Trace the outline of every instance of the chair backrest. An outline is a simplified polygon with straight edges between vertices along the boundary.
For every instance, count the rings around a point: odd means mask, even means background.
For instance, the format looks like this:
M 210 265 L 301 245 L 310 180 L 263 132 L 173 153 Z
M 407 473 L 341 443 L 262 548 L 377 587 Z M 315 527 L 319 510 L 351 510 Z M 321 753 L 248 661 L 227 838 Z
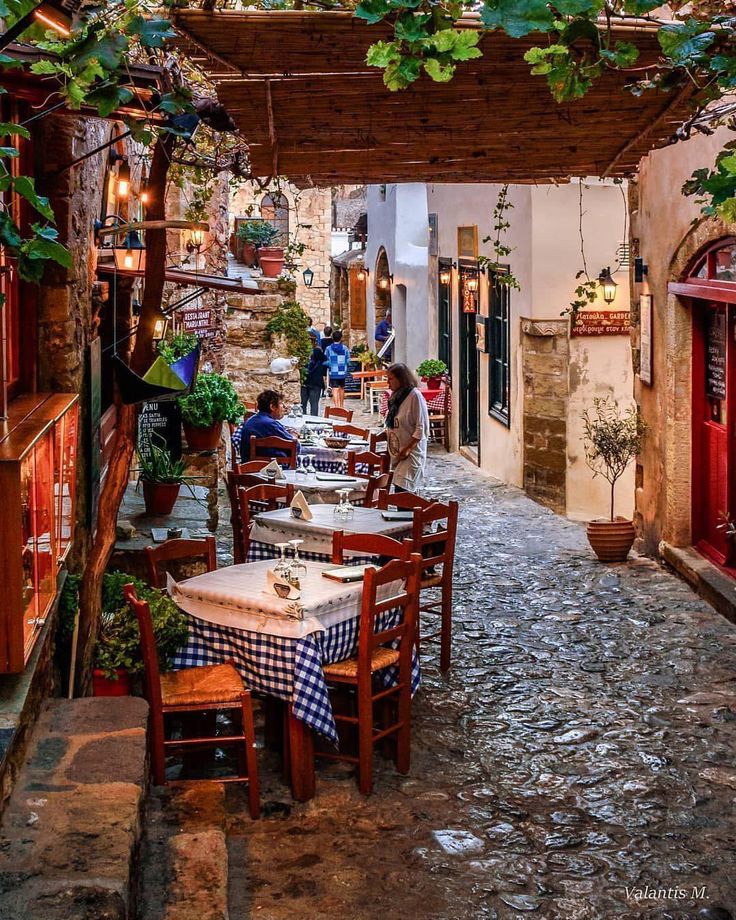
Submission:
M 297 441 L 273 436 L 260 438 L 251 437 L 249 444 L 249 459 L 276 458 L 283 465 L 288 466 L 292 469 L 296 468 Z
M 283 485 L 265 484 L 260 484 L 249 487 L 239 487 L 237 491 L 241 538 L 242 542 L 244 561 L 246 561 L 250 540 L 250 528 L 254 514 L 275 510 L 290 503 L 294 495 L 294 486 L 290 484 Z
M 377 454 L 370 451 L 349 451 L 347 455 L 348 467 L 348 474 L 356 477 L 366 478 L 386 472 L 388 472 L 390 459 L 388 454 Z
M 393 471 L 371 476 L 368 481 L 368 485 L 364 496 L 363 507 L 377 507 L 378 496 L 381 491 L 389 492 L 393 479 Z
M 227 471 L 227 489 L 231 512 L 230 519 L 233 536 L 233 555 L 235 564 L 240 564 L 246 562 L 247 548 L 247 534 L 242 533 L 241 516 L 238 495 L 238 489 L 243 487 L 247 488 L 263 484 L 263 479 L 255 473 L 238 473 L 231 471 Z M 270 461 L 263 461 L 267 464 Z
M 349 423 L 352 422 L 353 416 L 353 410 L 349 410 L 341 407 L 333 406 L 327 406 L 324 411 L 324 418 L 340 418 Z
M 368 533 L 349 533 L 339 530 L 333 532 L 332 549 L 332 562 L 339 565 L 345 562 L 345 553 L 349 551 L 361 556 L 374 556 L 407 561 L 412 552 L 413 542 L 409 537 L 402 541 L 383 535 Z
M 453 500 L 447 503 L 435 502 L 426 507 L 416 510 L 414 516 L 412 538 L 414 550 L 422 555 L 422 568 L 442 566 L 443 577 L 451 577 L 454 563 L 458 514 L 458 502 Z M 439 521 L 440 525 L 438 529 L 432 529 Z
M 409 679 L 411 660 L 417 626 L 422 558 L 415 551 L 407 561 L 396 559 L 377 569 L 368 569 L 364 575 L 358 646 L 358 683 L 371 681 L 371 652 L 377 647 L 391 643 L 394 648 L 398 645 L 400 657 L 399 667 L 405 679 Z M 379 587 L 403 580 L 404 585 L 396 592 L 379 601 L 377 597 Z M 389 627 L 382 626 L 382 614 L 398 609 L 404 613 L 400 621 Z
M 419 496 L 414 493 L 407 491 L 388 493 L 390 492 L 382 490 L 378 493 L 377 502 L 377 507 L 382 510 L 387 510 L 392 507 L 399 509 L 406 509 L 427 508 L 433 503 Z
M 152 587 L 163 588 L 166 584 L 166 571 L 159 566 L 166 562 L 203 559 L 206 565 L 206 571 L 213 571 L 217 568 L 216 541 L 214 536 L 208 536 L 201 540 L 190 539 L 172 539 L 154 547 L 146 547 L 146 554 L 149 573 L 149 582 Z
M 352 435 L 361 439 L 367 442 L 369 441 L 370 433 L 368 429 L 363 427 L 347 423 L 343 424 L 333 424 L 333 432 L 335 436 L 346 435 Z
M 387 450 L 388 444 L 388 432 L 384 429 L 379 432 L 369 434 L 369 450 L 374 453 L 378 453 Z
M 259 460 L 253 460 L 243 463 L 238 463 L 234 471 L 240 474 L 256 474 L 265 468 L 271 461 L 267 459 L 263 459 Z M 258 484 L 254 482 L 253 484 Z
M 149 720 L 149 727 L 151 735 L 151 748 L 155 745 L 163 746 L 164 731 L 163 720 L 163 708 L 158 657 L 149 603 L 137 598 L 134 584 L 130 583 L 123 587 L 124 598 L 135 613 L 139 625 L 141 650 L 144 668 L 145 695 L 150 707 Z

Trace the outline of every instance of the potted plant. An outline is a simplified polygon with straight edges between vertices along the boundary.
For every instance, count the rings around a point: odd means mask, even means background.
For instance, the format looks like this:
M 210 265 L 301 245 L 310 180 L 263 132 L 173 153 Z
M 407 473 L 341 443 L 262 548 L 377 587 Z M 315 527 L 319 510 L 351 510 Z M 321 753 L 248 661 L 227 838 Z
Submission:
M 179 399 L 185 436 L 189 447 L 196 451 L 215 450 L 219 444 L 223 421 L 234 423 L 242 416 L 243 406 L 234 387 L 228 378 L 217 373 L 199 373 L 190 395 Z
M 153 434 L 145 452 L 139 454 L 139 481 L 142 483 L 146 513 L 150 515 L 167 515 L 171 513 L 180 491 L 181 485 L 191 478 L 185 475 L 185 464 L 183 460 L 174 460 L 161 437 Z M 157 439 L 160 443 L 154 443 Z
M 263 274 L 267 277 L 278 277 L 283 269 L 285 260 L 283 247 L 276 247 L 272 245 L 279 235 L 279 231 L 270 221 L 253 219 L 244 221 L 238 228 L 238 236 L 243 242 L 243 262 L 247 265 L 254 265 L 256 254 Z
M 417 375 L 426 382 L 428 388 L 433 389 L 439 388 L 443 377 L 448 371 L 447 365 L 442 360 L 434 359 L 424 359 L 416 369 Z
M 592 548 L 602 562 L 618 562 L 626 559 L 636 536 L 633 521 L 615 515 L 614 504 L 616 483 L 639 452 L 645 431 L 645 426 L 634 406 L 623 412 L 612 397 L 593 399 L 593 410 L 587 410 L 583 416 L 585 454 L 587 463 L 595 476 L 601 475 L 609 482 L 611 490 L 610 517 L 604 520 L 594 520 L 588 524 L 587 535 Z
M 105 573 L 103 578 L 101 627 L 95 651 L 93 678 L 93 691 L 95 696 L 114 696 L 129 695 L 132 679 L 143 672 L 143 662 L 140 647 L 140 635 L 136 616 L 123 599 L 123 585 L 133 582 L 139 597 L 149 603 L 161 670 L 166 670 L 170 665 L 170 660 L 178 649 L 185 645 L 188 639 L 188 624 L 186 616 L 165 592 L 148 586 L 141 580 L 122 572 Z
M 197 347 L 198 341 L 198 337 L 193 333 L 185 331 L 181 331 L 173 335 L 166 339 L 162 339 L 158 344 L 157 351 L 169 365 L 186 356 L 192 352 Z

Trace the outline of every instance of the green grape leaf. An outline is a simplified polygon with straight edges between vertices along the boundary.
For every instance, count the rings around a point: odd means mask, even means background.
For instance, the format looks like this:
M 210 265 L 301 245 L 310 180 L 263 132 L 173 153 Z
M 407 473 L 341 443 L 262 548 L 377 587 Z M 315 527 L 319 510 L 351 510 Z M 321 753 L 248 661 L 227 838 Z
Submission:
M 380 41 L 370 47 L 367 52 L 366 61 L 369 66 L 385 68 L 400 61 L 401 55 L 396 43 Z
M 394 32 L 396 40 L 411 42 L 419 41 L 428 37 L 429 33 L 426 26 L 431 18 L 429 14 L 405 14 L 399 17 L 395 25 Z
M 362 0 L 355 10 L 355 15 L 371 24 L 374 24 L 380 21 L 389 13 L 390 9 L 389 4 L 384 0 Z
M 64 67 L 60 63 L 44 59 L 32 63 L 30 67 L 31 72 L 38 75 L 54 75 L 64 70 Z
M 22 126 L 11 123 L 0 122 L 0 137 L 16 134 L 26 139 L 30 139 L 30 134 L 29 130 Z
M 34 179 L 26 176 L 17 176 L 13 181 L 13 190 L 31 204 L 32 207 L 49 220 L 54 221 L 54 214 L 49 202 L 49 199 L 40 195 L 36 192 Z
M 133 98 L 133 94 L 131 90 L 125 87 L 114 85 L 106 85 L 97 88 L 88 93 L 86 97 L 86 101 L 97 109 L 98 113 L 101 117 L 107 117 L 117 110 L 120 106 L 125 104 Z
M 128 31 L 138 35 L 141 45 L 147 48 L 162 48 L 168 39 L 174 38 L 176 34 L 168 20 L 162 19 L 147 19 L 138 15 L 131 18 L 128 23 Z
M 510 37 L 519 38 L 536 31 L 545 32 L 551 29 L 555 21 L 555 17 L 545 0 L 485 0 L 481 13 L 482 22 L 489 28 L 504 30 Z
M 707 50 L 715 40 L 715 33 L 709 30 L 707 24 L 691 18 L 685 22 L 672 23 L 662 26 L 658 33 L 658 40 L 663 51 L 672 61 L 676 66 L 685 66 L 697 64 L 702 60 Z
M 424 61 L 424 69 L 434 82 L 447 82 L 451 80 L 455 72 L 455 66 L 451 64 L 442 64 L 437 58 L 430 58 Z
M 22 240 L 19 229 L 10 217 L 6 211 L 0 211 L 0 244 L 16 249 L 21 245 Z

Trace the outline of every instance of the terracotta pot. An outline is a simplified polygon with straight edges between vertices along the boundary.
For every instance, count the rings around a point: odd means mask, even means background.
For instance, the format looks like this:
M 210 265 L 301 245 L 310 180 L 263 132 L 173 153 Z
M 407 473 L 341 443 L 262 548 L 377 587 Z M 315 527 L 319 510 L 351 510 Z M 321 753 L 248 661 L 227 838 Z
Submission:
M 586 532 L 591 546 L 600 561 L 605 562 L 622 562 L 626 560 L 635 538 L 635 529 L 632 521 L 618 517 L 615 521 L 605 520 L 592 521 L 588 524 Z
M 283 257 L 263 256 L 259 250 L 259 263 L 264 277 L 275 278 L 279 276 L 282 272 L 284 267 L 285 261 Z
M 256 264 L 256 248 L 253 243 L 243 242 L 239 253 L 240 257 L 239 261 L 249 267 L 254 267 Z
M 101 669 L 94 669 L 93 674 L 93 695 L 97 697 L 110 697 L 127 696 L 131 694 L 130 678 L 127 670 L 123 668 L 118 668 L 116 672 L 118 676 L 116 680 L 106 677 Z
M 180 484 L 175 484 L 152 482 L 143 480 L 143 490 L 146 513 L 150 515 L 166 515 L 170 514 L 178 497 L 180 489 Z
M 284 247 L 269 247 L 263 246 L 258 248 L 258 254 L 259 262 L 262 257 L 284 259 Z
M 190 449 L 194 451 L 209 451 L 217 449 L 220 442 L 222 430 L 222 422 L 217 422 L 207 428 L 201 428 L 195 427 L 183 422 L 183 428 L 187 443 Z

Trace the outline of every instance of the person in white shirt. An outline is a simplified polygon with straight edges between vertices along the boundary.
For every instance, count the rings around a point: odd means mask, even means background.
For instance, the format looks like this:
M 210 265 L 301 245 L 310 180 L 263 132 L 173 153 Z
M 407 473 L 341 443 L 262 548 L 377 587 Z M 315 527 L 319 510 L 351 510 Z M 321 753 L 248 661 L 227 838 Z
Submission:
M 424 477 L 429 431 L 429 421 L 427 404 L 417 385 L 417 379 L 407 365 L 397 362 L 389 367 L 387 373 L 388 386 L 391 391 L 385 423 L 388 436 L 388 449 L 394 474 L 393 482 L 395 489 L 403 491 L 416 491 Z

